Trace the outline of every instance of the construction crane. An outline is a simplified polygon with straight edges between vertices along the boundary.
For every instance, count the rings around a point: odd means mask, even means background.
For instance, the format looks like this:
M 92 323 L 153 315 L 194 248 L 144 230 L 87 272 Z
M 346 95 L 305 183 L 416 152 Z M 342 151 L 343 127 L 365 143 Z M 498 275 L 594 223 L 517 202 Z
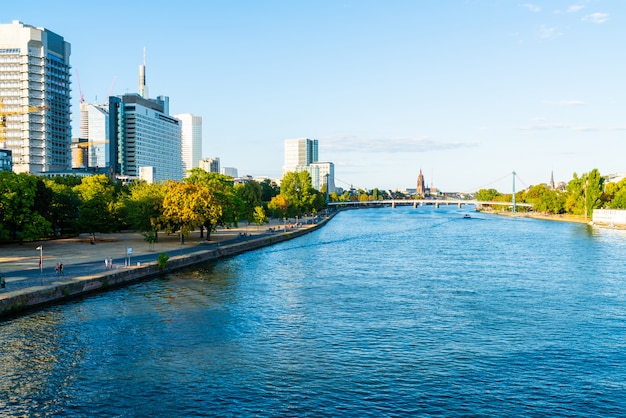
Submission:
M 6 106 L 0 101 L 0 148 L 6 148 L 5 137 L 7 127 L 7 123 L 10 117 L 18 115 L 22 115 L 30 113 L 42 111 L 48 109 L 47 106 L 42 105 L 36 106 L 21 106 L 21 109 L 17 110 L 5 110 Z

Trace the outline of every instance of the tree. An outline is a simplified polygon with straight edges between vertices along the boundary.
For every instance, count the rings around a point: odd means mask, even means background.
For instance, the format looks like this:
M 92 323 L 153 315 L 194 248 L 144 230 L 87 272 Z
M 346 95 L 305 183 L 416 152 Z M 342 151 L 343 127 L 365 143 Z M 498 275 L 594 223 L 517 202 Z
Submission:
M 573 179 L 568 183 L 567 188 L 568 196 L 566 202 L 566 210 L 573 214 L 582 215 L 586 218 L 590 218 L 593 213 L 593 209 L 601 207 L 604 199 L 604 193 L 603 188 L 604 180 L 597 169 L 594 169 L 588 173 L 585 173 L 579 178 L 575 172 Z
M 35 202 L 37 194 L 37 188 L 38 180 L 35 176 L 24 173 L 16 174 L 12 172 L 0 172 L 0 239 L 13 239 L 30 240 L 42 237 L 52 232 L 50 222 L 35 210 Z
M 204 224 L 214 224 L 222 215 L 222 208 L 218 203 L 214 192 L 206 185 L 189 182 L 179 183 L 173 181 L 167 184 L 163 204 L 163 215 L 164 223 L 169 232 L 173 232 L 179 230 L 183 237 L 188 235 L 190 232 Z
M 547 185 L 541 183 L 540 185 L 532 186 L 524 193 L 520 200 L 533 204 L 533 211 L 555 214 L 559 214 L 565 212 L 565 199 L 563 195 L 560 191 L 550 189 Z
M 94 242 L 96 232 L 111 232 L 117 230 L 117 225 L 112 210 L 114 202 L 114 186 L 109 178 L 106 175 L 100 174 L 98 175 L 84 177 L 80 185 L 75 186 L 74 188 L 80 200 L 78 224 L 79 231 L 91 233 Z
M 243 184 L 238 184 L 234 186 L 234 190 L 239 199 L 241 200 L 243 209 L 242 218 L 250 222 L 253 220 L 254 214 L 257 207 L 262 205 L 262 198 L 263 190 L 261 185 L 255 181 L 251 180 Z
M 220 208 L 214 212 L 219 214 L 218 218 L 209 217 L 200 226 L 207 228 L 207 239 L 210 239 L 210 232 L 214 230 L 218 225 L 229 226 L 233 225 L 236 226 L 244 211 L 244 203 L 235 191 L 232 177 L 216 173 L 210 173 L 198 168 L 190 170 L 191 174 L 184 182 L 204 185 L 209 188 L 213 196 L 213 203 Z
M 280 193 L 280 188 L 273 180 L 269 179 L 265 179 L 259 183 L 262 189 L 262 194 L 261 198 L 262 202 L 270 202 L 272 198 Z
M 158 231 L 163 227 L 162 223 L 163 217 L 163 202 L 166 189 L 165 184 L 161 183 L 156 183 L 150 184 L 142 181 L 132 183 L 129 188 L 129 193 L 124 202 L 124 213 L 126 221 L 132 229 L 144 232 L 146 236 L 146 240 L 152 244 L 158 241 Z
M 77 194 L 70 185 L 63 182 L 57 182 L 56 179 L 61 177 L 44 180 L 46 187 L 52 192 L 52 198 L 46 214 L 44 214 L 51 224 L 55 234 L 65 232 L 74 231 L 75 225 L 79 215 L 79 210 L 80 200 Z
M 268 222 L 268 220 L 264 210 L 262 206 L 256 206 L 254 210 L 253 218 L 253 222 L 258 226 Z
M 284 195 L 280 194 L 274 196 L 268 204 L 268 208 L 272 213 L 272 217 L 279 218 L 287 217 L 287 213 L 289 208 L 289 203 Z
M 497 197 L 501 196 L 501 193 L 499 192 L 495 189 L 480 189 L 476 194 L 476 200 L 479 201 L 489 202 L 490 201 L 495 201 Z
M 287 216 L 298 216 L 304 213 L 311 212 L 314 206 L 315 196 L 320 193 L 313 189 L 311 179 L 309 173 L 305 171 L 299 172 L 289 172 L 285 174 L 281 182 L 281 190 L 280 194 L 286 198 L 288 203 Z
M 607 196 L 608 202 L 608 206 L 613 209 L 626 209 L 626 178 L 617 183 L 607 183 L 605 188 L 605 192 Z

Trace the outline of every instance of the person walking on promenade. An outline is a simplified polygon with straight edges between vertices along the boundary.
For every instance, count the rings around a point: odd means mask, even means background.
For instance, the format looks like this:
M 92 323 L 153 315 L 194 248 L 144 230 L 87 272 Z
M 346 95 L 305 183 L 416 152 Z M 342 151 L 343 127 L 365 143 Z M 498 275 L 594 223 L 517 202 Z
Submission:
M 109 268 L 109 258 L 105 258 L 104 263 L 105 261 L 105 270 L 108 270 Z
M 57 275 L 57 277 L 60 273 L 59 267 L 59 263 L 57 261 L 55 268 L 55 275 Z
M 64 275 L 63 268 L 63 266 L 64 268 L 63 263 L 59 263 L 58 269 L 59 267 L 59 273 L 60 275 Z

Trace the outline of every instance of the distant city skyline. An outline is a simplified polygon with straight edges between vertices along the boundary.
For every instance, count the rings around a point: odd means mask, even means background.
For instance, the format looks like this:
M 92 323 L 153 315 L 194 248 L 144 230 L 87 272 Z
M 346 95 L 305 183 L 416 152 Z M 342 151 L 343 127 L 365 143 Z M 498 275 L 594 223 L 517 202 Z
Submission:
M 280 1 L 261 3 L 251 1 L 205 2 L 174 8 L 147 8 L 141 3 L 112 2 L 76 4 L 65 0 L 53 4 L 35 0 L 24 5 L 14 1 L 3 6 L 3 24 L 16 20 L 57 33 L 71 45 L 73 137 L 78 137 L 79 96 L 83 95 L 87 103 L 105 102 L 108 96 L 137 92 L 137 67 L 144 62 L 144 49 L 150 97 L 170 96 L 170 114 L 190 113 L 203 117 L 203 157 L 219 156 L 226 165 L 237 167 L 241 175 L 282 177 L 284 139 L 303 137 L 315 138 L 324 143 L 318 159 L 334 162 L 337 187 L 400 189 L 413 188 L 421 167 L 426 183 L 444 191 L 474 191 L 483 187 L 509 191 L 513 170 L 524 181 L 519 187 L 549 182 L 552 172 L 557 183 L 596 168 L 604 175 L 626 172 L 626 164 L 621 156 L 626 108 L 625 69 L 621 40 L 626 38 L 626 2 L 597 1 L 501 2 L 496 0 L 437 2 L 348 0 L 307 3 Z M 125 33 L 122 43 L 116 37 L 102 36 L 111 21 Z

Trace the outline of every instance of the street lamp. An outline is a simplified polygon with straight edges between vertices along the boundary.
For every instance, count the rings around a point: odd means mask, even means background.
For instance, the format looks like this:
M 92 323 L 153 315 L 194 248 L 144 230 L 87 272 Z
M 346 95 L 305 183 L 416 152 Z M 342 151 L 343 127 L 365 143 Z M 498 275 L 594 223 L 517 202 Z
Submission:
M 42 273 L 43 263 L 43 251 L 42 244 L 35 249 L 40 251 L 39 263 L 40 273 L 41 284 L 43 285 L 43 277 Z

